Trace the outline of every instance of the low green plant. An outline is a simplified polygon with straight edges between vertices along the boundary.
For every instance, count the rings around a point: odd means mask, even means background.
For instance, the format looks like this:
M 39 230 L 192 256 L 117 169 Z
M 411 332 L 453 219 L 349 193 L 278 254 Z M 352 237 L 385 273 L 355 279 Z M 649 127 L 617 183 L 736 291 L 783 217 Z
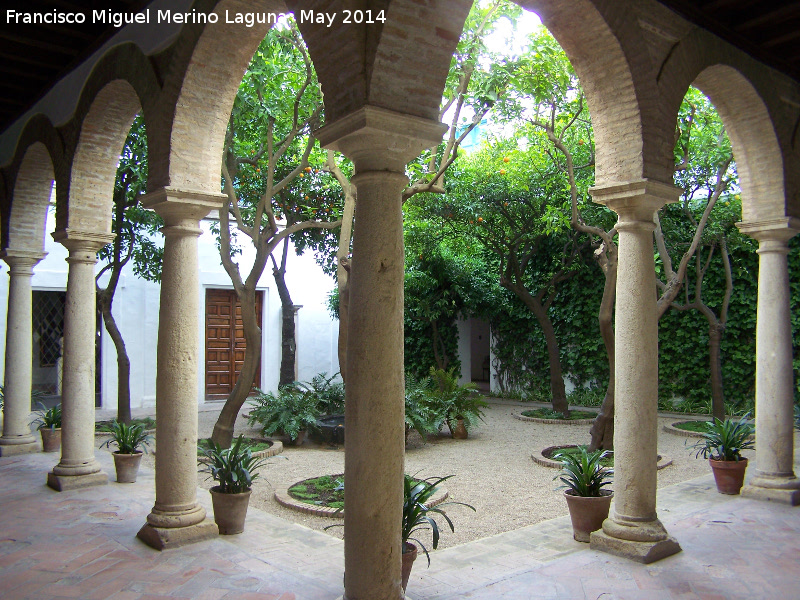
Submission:
M 344 509 L 344 480 L 343 475 L 326 475 L 315 478 L 305 480 L 296 484 L 289 488 L 289 494 L 293 497 L 305 503 L 324 506 L 339 509 Z
M 452 430 L 457 420 L 463 420 L 467 429 L 475 425 L 477 421 L 483 419 L 483 409 L 488 407 L 488 403 L 476 391 L 477 387 L 475 383 L 470 382 L 462 385 L 459 384 L 453 368 L 448 371 L 431 367 L 430 376 L 434 383 L 429 392 L 429 401 L 432 409 Z
M 696 398 L 684 398 L 675 408 L 678 412 L 696 414 L 712 414 L 712 401 L 710 398 L 701 400 Z
M 752 437 L 755 429 L 749 420 L 750 415 L 746 414 L 738 420 L 720 420 L 716 418 L 709 422 L 704 423 L 706 430 L 702 432 L 702 439 L 690 447 L 696 450 L 696 458 L 702 455 L 704 459 L 727 461 L 742 461 L 741 451 L 755 448 L 755 443 Z
M 557 420 L 575 420 L 592 419 L 596 417 L 597 413 L 586 411 L 570 411 L 569 417 L 565 418 L 563 413 L 547 408 L 541 408 L 539 409 L 532 409 L 526 410 L 521 413 L 523 416 L 535 418 Z
M 472 505 L 455 501 L 444 502 L 434 507 L 429 506 L 430 499 L 435 494 L 438 485 L 454 476 L 432 477 L 421 479 L 405 474 L 404 479 L 404 501 L 402 517 L 402 532 L 403 552 L 405 552 L 406 543 L 412 540 L 420 546 L 425 554 L 430 566 L 430 557 L 426 546 L 414 535 L 420 531 L 431 530 L 432 534 L 431 548 L 436 549 L 439 543 L 440 535 L 439 526 L 433 515 L 438 515 L 444 518 L 450 528 L 454 533 L 454 525 L 446 513 L 441 509 L 445 506 L 461 505 L 476 511 Z
M 434 434 L 438 432 L 438 426 L 442 419 L 433 409 L 429 400 L 430 396 L 431 381 L 428 377 L 418 380 L 412 375 L 407 373 L 405 379 L 405 435 L 407 440 L 411 430 L 417 431 L 424 441 L 429 434 Z
M 796 404 L 794 406 L 794 427 L 796 430 L 800 430 L 800 405 Z
M 140 423 L 125 424 L 114 419 L 110 425 L 110 430 L 112 437 L 108 440 L 101 444 L 100 448 L 107 447 L 110 449 L 112 444 L 116 445 L 118 449 L 115 453 L 124 454 L 136 454 L 146 450 L 153 438 L 145 430 L 145 426 Z
M 598 497 L 602 495 L 603 487 L 610 484 L 613 476 L 613 469 L 603 466 L 602 462 L 610 453 L 606 450 L 598 450 L 588 453 L 586 447 L 581 446 L 577 452 L 560 452 L 552 456 L 561 463 L 561 471 L 553 478 L 562 481 L 561 489 L 565 489 L 573 495 L 583 497 Z
M 282 432 L 287 435 L 293 440 L 297 438 L 300 431 L 317 428 L 317 419 L 321 416 L 318 398 L 312 390 L 294 385 L 288 385 L 281 388 L 277 394 L 264 392 L 260 390 L 252 401 L 254 405 L 249 414 L 248 424 L 252 426 L 258 424 L 261 428 L 262 435 L 271 436 Z
M 570 405 L 579 406 L 586 406 L 590 407 L 601 406 L 606 394 L 606 389 L 595 386 L 593 387 L 577 387 L 567 395 L 568 401 Z
M 209 477 L 218 482 L 218 492 L 230 494 L 241 493 L 250 490 L 253 482 L 259 475 L 256 471 L 264 465 L 265 459 L 254 457 L 249 447 L 242 445 L 243 436 L 239 435 L 230 448 L 223 448 L 218 444 L 211 441 L 208 448 L 204 448 L 202 454 L 206 461 L 200 461 L 201 472 L 209 473 Z
M 699 433 L 703 433 L 706 429 L 706 421 L 687 421 L 683 422 L 674 423 L 673 426 L 677 429 Z
M 62 427 L 62 414 L 61 403 L 49 409 L 40 402 L 36 402 L 39 407 L 35 412 L 36 417 L 31 423 L 31 425 L 35 425 L 37 430 L 46 429 L 57 429 Z
M 319 406 L 320 413 L 324 415 L 331 415 L 340 414 L 344 413 L 345 393 L 344 383 L 340 380 L 336 380 L 339 376 L 339 372 L 329 377 L 326 372 L 321 372 L 313 377 L 311 382 L 298 382 L 293 385 L 302 391 L 312 393 L 317 399 Z

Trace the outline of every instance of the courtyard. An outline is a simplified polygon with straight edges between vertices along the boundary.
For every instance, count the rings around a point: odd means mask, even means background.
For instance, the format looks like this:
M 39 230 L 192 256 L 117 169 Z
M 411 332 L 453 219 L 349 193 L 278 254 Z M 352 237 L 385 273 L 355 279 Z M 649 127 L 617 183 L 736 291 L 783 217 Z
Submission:
M 800 581 L 800 519 L 792 506 L 718 494 L 706 465 L 686 450 L 681 437 L 660 433 L 659 451 L 670 452 L 675 463 L 659 472 L 658 516 L 684 550 L 655 564 L 643 565 L 591 549 L 572 539 L 569 517 L 552 480 L 553 471 L 534 464 L 530 457 L 541 437 L 534 429 L 575 429 L 575 433 L 549 432 L 551 438 L 580 436 L 584 426 L 530 424 L 513 419 L 514 403 L 494 402 L 484 425 L 466 442 L 444 439 L 409 445 L 406 470 L 422 469 L 440 474 L 459 473 L 448 488 L 457 499 L 471 502 L 487 517 L 451 511 L 457 534 L 443 534 L 441 548 L 431 554 L 430 569 L 421 560 L 412 572 L 407 595 L 414 600 L 467 598 L 636 599 L 763 599 L 795 597 Z M 287 460 L 272 458 L 264 473 L 270 483 L 259 482 L 244 533 L 159 552 L 148 547 L 135 537 L 154 501 L 154 470 L 145 462 L 135 484 L 114 483 L 110 452 L 96 451 L 97 459 L 113 480 L 108 485 L 58 493 L 43 484 L 56 455 L 40 453 L 0 458 L 0 576 L 3 598 L 47 600 L 69 598 L 131 600 L 154 600 L 158 598 L 284 600 L 331 600 L 342 595 L 343 542 L 319 530 L 328 520 L 290 512 L 270 499 L 272 488 L 315 466 L 329 465 L 333 472 L 340 466 L 344 451 L 309 448 L 286 449 Z M 486 447 L 496 423 L 504 423 L 518 439 L 495 450 Z M 503 494 L 504 471 L 517 471 L 534 475 L 520 480 L 519 489 Z M 211 513 L 210 498 L 198 489 L 198 501 Z M 214 411 L 202 411 L 199 422 L 213 422 Z M 482 464 L 494 466 L 495 476 L 488 481 Z

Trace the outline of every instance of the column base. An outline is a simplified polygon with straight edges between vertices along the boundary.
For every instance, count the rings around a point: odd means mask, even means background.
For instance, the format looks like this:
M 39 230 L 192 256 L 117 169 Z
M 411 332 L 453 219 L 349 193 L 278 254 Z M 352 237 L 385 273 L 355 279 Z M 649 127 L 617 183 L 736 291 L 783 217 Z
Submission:
M 800 488 L 794 488 L 786 487 L 778 488 L 755 485 L 751 482 L 741 488 L 741 496 L 758 500 L 776 502 L 793 506 L 800 506 Z M 800 485 L 800 480 L 796 480 Z
M 52 472 L 48 473 L 47 478 L 47 485 L 53 489 L 60 492 L 108 484 L 108 475 L 102 471 L 92 473 L 76 475 L 63 475 Z
M 32 453 L 37 453 L 42 450 L 41 445 L 32 435 L 29 440 L 20 441 L 16 440 L 9 440 L 0 438 L 0 456 L 8 456 Z
M 155 527 L 147 523 L 137 532 L 137 537 L 150 547 L 160 550 L 182 546 L 214 538 L 219 535 L 217 524 L 208 518 L 198 523 L 189 526 L 172 528 Z
M 656 541 L 633 541 L 612 537 L 601 530 L 590 533 L 590 548 L 596 550 L 605 552 L 641 563 L 648 564 L 658 561 L 681 551 L 681 547 L 675 539 L 671 537 Z

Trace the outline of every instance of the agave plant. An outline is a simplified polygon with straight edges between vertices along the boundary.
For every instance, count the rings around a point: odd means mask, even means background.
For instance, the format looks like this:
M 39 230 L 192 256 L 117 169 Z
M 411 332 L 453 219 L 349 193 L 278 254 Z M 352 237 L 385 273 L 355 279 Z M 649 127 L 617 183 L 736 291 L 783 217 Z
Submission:
M 702 455 L 704 459 L 708 458 L 719 461 L 742 461 L 741 451 L 755 448 L 753 437 L 754 428 L 749 419 L 749 413 L 736 420 L 720 420 L 716 418 L 709 422 L 704 423 L 706 431 L 702 433 L 702 439 L 690 448 L 697 450 L 695 457 Z
M 202 467 L 201 472 L 209 473 L 209 477 L 218 482 L 218 489 L 219 493 L 233 494 L 247 492 L 251 487 L 253 482 L 259 475 L 256 471 L 265 463 L 264 459 L 252 456 L 250 448 L 242 445 L 243 435 L 240 435 L 230 448 L 224 448 L 210 440 L 208 448 L 200 448 L 203 456 L 209 462 L 201 461 Z
M 60 404 L 48 409 L 40 402 L 38 402 L 39 409 L 35 412 L 36 418 L 31 423 L 31 425 L 35 425 L 37 430 L 46 429 L 57 429 L 62 427 L 62 413 L 61 404 Z
M 429 502 L 440 484 L 453 476 L 439 477 L 431 477 L 420 480 L 405 473 L 404 480 L 404 501 L 402 519 L 402 540 L 404 549 L 406 543 L 412 540 L 420 546 L 425 554 L 430 566 L 430 558 L 427 548 L 417 537 L 412 537 L 416 532 L 430 529 L 432 533 L 432 540 L 431 549 L 437 549 L 440 537 L 439 525 L 432 515 L 437 514 L 444 518 L 450 529 L 454 532 L 454 526 L 451 520 L 441 508 L 448 505 L 459 505 L 467 507 L 475 511 L 473 506 L 461 502 L 451 501 L 445 502 L 433 507 L 429 506 Z
M 606 450 L 598 450 L 588 453 L 585 446 L 580 446 L 577 451 L 573 453 L 560 452 L 552 456 L 562 464 L 561 472 L 553 478 L 558 479 L 564 484 L 559 488 L 564 489 L 573 495 L 584 497 L 598 497 L 602 495 L 602 488 L 610 484 L 613 476 L 613 469 L 602 465 L 602 461 L 611 453 Z
M 112 437 L 101 445 L 100 448 L 105 447 L 111 448 L 111 444 L 115 444 L 119 450 L 115 451 L 120 454 L 135 454 L 146 450 L 149 445 L 152 438 L 145 430 L 144 424 L 136 423 L 128 425 L 115 419 L 110 425 L 110 432 Z

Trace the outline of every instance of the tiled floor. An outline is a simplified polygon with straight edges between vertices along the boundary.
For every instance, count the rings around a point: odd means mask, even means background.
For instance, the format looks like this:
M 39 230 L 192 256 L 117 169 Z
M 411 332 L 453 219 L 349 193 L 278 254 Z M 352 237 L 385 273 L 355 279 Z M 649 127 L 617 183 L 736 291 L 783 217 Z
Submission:
M 149 549 L 135 537 L 154 501 L 154 473 L 143 469 L 136 484 L 116 484 L 58 494 L 44 485 L 46 473 L 58 461 L 55 453 L 0 457 L 0 598 L 48 600 L 68 598 L 130 600 L 178 599 L 332 600 L 342 594 L 343 547 L 339 540 L 251 509 L 245 533 L 162 552 Z M 592 550 L 572 539 L 568 518 L 562 518 L 433 553 L 429 570 L 423 558 L 415 565 L 407 591 L 414 600 L 495 599 L 685 599 L 800 599 L 800 508 L 716 494 L 711 475 L 661 490 L 658 503 L 659 516 L 684 551 L 648 567 Z M 113 467 L 108 452 L 98 452 L 98 458 L 113 478 Z M 198 497 L 205 503 L 207 496 L 203 491 Z

